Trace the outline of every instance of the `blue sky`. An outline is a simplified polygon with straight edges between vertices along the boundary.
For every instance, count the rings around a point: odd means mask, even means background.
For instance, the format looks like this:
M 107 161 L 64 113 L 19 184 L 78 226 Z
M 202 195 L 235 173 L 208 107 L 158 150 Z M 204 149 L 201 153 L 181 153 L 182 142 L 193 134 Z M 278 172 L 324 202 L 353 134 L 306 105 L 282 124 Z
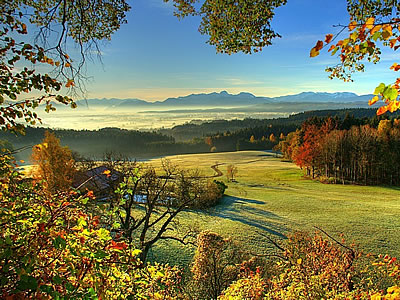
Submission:
M 348 91 L 364 94 L 371 93 L 380 82 L 391 83 L 394 77 L 389 68 L 392 63 L 393 53 L 389 53 L 388 58 L 377 65 L 367 65 L 367 72 L 354 76 L 355 83 L 344 83 L 338 80 L 330 80 L 325 70 L 326 66 L 334 64 L 336 59 L 325 53 L 316 58 L 309 58 L 309 52 L 318 39 L 323 39 L 326 33 L 333 33 L 337 30 L 331 25 L 348 23 L 345 0 L 289 0 L 287 5 L 277 9 L 272 27 L 284 37 L 275 40 L 273 45 L 266 48 L 260 53 L 250 55 L 240 54 L 229 55 L 217 54 L 214 48 L 206 43 L 207 38 L 198 32 L 199 19 L 191 17 L 181 20 L 173 16 L 173 6 L 160 0 L 136 0 L 131 2 L 132 9 L 128 15 L 128 24 L 124 25 L 113 37 L 112 41 L 103 45 L 102 65 L 97 60 L 87 65 L 87 72 L 92 78 L 87 85 L 87 98 L 138 98 L 152 101 L 195 93 L 205 93 L 225 90 L 231 93 L 250 92 L 258 96 L 277 96 L 309 91 L 337 92 Z

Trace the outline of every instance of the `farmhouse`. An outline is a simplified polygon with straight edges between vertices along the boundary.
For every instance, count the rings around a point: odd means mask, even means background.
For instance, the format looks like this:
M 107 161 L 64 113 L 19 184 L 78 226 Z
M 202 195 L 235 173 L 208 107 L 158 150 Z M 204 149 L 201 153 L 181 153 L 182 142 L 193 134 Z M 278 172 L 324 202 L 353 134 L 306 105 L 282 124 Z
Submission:
M 73 183 L 73 187 L 81 191 L 81 192 L 92 191 L 98 201 L 104 201 L 113 197 L 115 189 L 117 188 L 120 182 L 122 182 L 124 174 L 115 170 L 110 170 L 104 166 L 100 166 L 89 170 L 85 172 L 78 172 L 75 176 Z

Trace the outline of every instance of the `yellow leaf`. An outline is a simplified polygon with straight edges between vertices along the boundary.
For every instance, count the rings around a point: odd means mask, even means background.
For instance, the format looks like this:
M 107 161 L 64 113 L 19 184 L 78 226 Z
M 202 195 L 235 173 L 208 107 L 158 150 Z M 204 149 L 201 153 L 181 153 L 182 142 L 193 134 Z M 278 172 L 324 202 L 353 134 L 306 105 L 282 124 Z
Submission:
M 379 101 L 379 97 L 378 96 L 374 96 L 371 100 L 370 99 L 368 103 L 370 106 L 374 104 L 378 101 Z
M 389 68 L 394 71 L 399 71 L 400 69 L 400 65 L 399 65 L 396 63 L 395 63 Z
M 382 29 L 382 25 L 377 25 L 373 27 L 370 32 L 371 35 L 374 35 L 374 33 L 381 30 Z
M 315 57 L 319 55 L 319 51 L 316 51 L 315 48 L 312 48 L 310 52 L 310 57 Z
M 353 31 L 357 26 L 358 25 L 356 21 L 354 21 L 350 23 L 349 26 L 348 25 L 350 31 Z
M 368 18 L 365 24 L 368 29 L 372 30 L 374 26 L 375 18 L 373 17 L 369 17 L 371 18 Z
M 393 101 L 391 101 L 387 106 L 388 110 L 392 113 L 399 109 L 400 102 L 399 102 L 395 100 Z
M 297 260 L 297 264 L 299 264 L 299 266 L 302 262 L 302 259 L 300 258 L 298 259 Z
M 381 300 L 382 298 L 380 294 L 378 293 L 375 294 L 371 296 L 371 300 Z

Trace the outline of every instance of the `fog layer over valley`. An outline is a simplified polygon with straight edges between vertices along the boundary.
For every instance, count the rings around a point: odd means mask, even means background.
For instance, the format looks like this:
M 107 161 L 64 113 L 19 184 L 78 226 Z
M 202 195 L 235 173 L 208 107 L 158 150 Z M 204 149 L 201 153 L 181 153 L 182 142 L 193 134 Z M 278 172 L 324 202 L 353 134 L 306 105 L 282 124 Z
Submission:
M 90 99 L 77 101 L 78 108 L 74 109 L 60 105 L 56 105 L 57 110 L 49 114 L 39 111 L 44 127 L 81 130 L 85 129 L 90 130 L 113 127 L 135 130 L 151 130 L 171 127 L 191 122 L 196 123 L 213 120 L 228 120 L 249 118 L 266 119 L 285 117 L 295 113 L 312 110 L 335 109 L 367 107 L 367 101 L 373 96 L 369 95 L 359 96 L 353 93 L 316 93 L 310 92 L 273 98 L 265 97 L 257 97 L 249 93 L 241 93 L 234 96 L 224 91 L 219 93 L 201 94 L 194 94 L 183 97 L 169 98 L 163 101 L 149 102 L 138 99 Z

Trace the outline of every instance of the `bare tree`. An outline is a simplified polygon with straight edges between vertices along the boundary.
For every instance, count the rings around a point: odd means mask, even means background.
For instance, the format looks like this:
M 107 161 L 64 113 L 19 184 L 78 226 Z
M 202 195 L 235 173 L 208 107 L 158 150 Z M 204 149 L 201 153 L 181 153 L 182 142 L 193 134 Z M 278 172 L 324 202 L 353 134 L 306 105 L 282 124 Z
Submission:
M 237 175 L 238 171 L 237 167 L 235 165 L 231 164 L 227 166 L 227 172 L 226 177 L 227 175 L 227 180 L 232 182 L 235 181 L 235 176 Z
M 194 244 L 197 232 L 190 230 L 182 230 L 177 217 L 179 213 L 186 209 L 201 206 L 207 196 L 219 197 L 223 194 L 207 193 L 210 188 L 210 182 L 207 177 L 201 176 L 198 170 L 182 170 L 167 161 L 163 161 L 161 171 L 151 166 L 133 163 L 123 172 L 127 175 L 116 191 L 116 197 L 112 200 L 113 216 L 120 225 L 119 230 L 123 236 L 141 250 L 140 259 L 144 262 L 151 247 L 159 240 L 174 240 L 186 244 Z

